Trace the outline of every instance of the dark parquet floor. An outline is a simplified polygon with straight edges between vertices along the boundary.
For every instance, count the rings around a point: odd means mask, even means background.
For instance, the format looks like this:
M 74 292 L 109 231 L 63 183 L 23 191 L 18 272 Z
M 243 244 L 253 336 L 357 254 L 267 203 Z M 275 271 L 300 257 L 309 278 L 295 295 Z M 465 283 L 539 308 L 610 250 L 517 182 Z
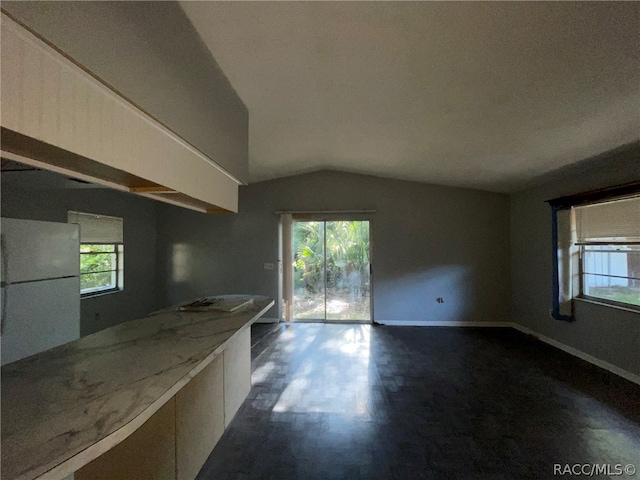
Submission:
M 530 479 L 575 478 L 571 475 L 553 475 L 559 465 L 610 464 L 609 471 L 591 478 L 640 478 L 640 474 L 616 476 L 615 466 L 631 464 L 640 470 L 640 387 L 514 330 L 497 328 L 395 327 L 356 325 L 295 324 L 291 325 L 254 325 L 252 332 L 252 391 L 204 466 L 198 480 L 256 479 L 293 480 L 319 479 Z

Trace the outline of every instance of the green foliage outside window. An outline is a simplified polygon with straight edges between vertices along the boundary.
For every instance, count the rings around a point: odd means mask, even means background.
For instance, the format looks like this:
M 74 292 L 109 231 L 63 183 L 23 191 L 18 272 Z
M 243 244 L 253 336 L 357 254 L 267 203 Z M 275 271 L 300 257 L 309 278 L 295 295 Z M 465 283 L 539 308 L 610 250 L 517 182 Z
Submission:
M 81 293 L 88 293 L 94 291 L 104 290 L 117 287 L 116 281 L 117 277 L 117 255 L 116 246 L 112 244 L 108 245 L 94 244 L 82 244 L 80 250 L 80 265 Z
M 341 221 L 321 222 L 294 222 L 293 231 L 293 244 L 294 286 L 295 290 L 304 289 L 313 292 L 319 289 L 324 271 L 327 277 L 327 284 L 340 285 L 346 281 L 346 277 L 353 269 L 363 275 L 369 267 L 369 222 L 355 221 Z M 326 228 L 326 266 L 325 263 L 325 235 L 324 228 Z

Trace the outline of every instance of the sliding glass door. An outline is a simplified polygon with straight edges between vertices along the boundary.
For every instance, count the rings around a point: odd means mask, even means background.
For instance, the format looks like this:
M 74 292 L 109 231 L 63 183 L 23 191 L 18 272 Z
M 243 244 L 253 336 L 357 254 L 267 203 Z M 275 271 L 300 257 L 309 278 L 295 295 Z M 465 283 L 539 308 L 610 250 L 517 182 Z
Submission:
M 369 228 L 369 221 L 308 221 L 294 220 L 292 226 L 292 275 L 291 282 L 292 314 L 293 320 L 304 321 L 371 321 L 370 241 Z

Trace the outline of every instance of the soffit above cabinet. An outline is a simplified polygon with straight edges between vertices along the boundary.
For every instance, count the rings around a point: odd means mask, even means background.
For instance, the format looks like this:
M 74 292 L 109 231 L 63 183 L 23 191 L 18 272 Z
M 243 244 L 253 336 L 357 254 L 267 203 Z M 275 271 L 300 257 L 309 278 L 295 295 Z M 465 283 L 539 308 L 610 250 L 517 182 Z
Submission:
M 93 74 L 4 14 L 2 18 L 2 157 L 22 162 L 204 212 L 237 212 L 238 187 L 242 182 L 180 136 L 117 93 Z

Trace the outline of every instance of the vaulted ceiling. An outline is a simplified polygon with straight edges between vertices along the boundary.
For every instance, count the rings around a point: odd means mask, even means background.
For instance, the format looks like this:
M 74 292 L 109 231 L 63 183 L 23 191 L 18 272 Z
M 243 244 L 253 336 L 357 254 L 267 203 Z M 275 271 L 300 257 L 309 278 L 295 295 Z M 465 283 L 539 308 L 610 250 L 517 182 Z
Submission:
M 250 111 L 250 170 L 252 182 L 327 168 L 426 182 L 506 192 L 522 189 L 540 175 L 640 138 L 640 2 L 190 2 L 180 4 Z

